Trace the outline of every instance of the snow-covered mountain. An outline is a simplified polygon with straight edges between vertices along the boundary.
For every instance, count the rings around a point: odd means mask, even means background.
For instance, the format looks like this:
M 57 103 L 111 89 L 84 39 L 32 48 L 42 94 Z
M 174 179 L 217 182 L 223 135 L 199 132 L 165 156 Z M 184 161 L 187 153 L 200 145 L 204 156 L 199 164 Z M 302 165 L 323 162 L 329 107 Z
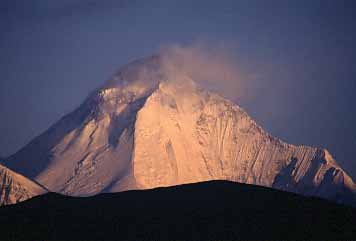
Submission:
M 34 182 L 23 176 L 12 171 L 4 166 L 0 165 L 0 206 L 2 205 L 13 204 L 30 198 L 44 193 L 47 191 L 42 187 Z
M 6 165 L 28 177 L 34 179 L 52 191 L 78 196 L 86 196 L 104 192 L 113 192 L 131 189 L 142 189 L 219 179 L 266 186 L 308 195 L 320 196 L 345 203 L 349 195 L 353 195 L 355 185 L 349 176 L 335 161 L 326 149 L 291 145 L 271 136 L 252 120 L 246 112 L 238 106 L 216 94 L 203 89 L 183 72 L 174 71 L 164 63 L 161 57 L 155 56 L 135 61 L 123 67 L 116 75 L 101 88 L 91 93 L 81 106 L 61 119 L 48 130 L 7 160 Z

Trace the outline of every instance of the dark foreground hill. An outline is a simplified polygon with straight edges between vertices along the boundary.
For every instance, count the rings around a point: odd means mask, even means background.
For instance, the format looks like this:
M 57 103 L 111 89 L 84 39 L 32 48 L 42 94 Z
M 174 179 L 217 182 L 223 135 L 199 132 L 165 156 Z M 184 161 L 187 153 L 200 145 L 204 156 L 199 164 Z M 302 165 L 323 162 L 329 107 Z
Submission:
M 223 181 L 212 181 L 208 182 L 148 190 L 106 194 L 85 198 L 77 198 L 51 193 L 36 197 L 19 204 L 7 206 L 0 208 L 0 240 L 73 240 L 77 241 L 84 240 L 199 240 L 306 240 L 356 240 L 356 210 L 350 207 L 342 206 L 323 200 L 315 198 L 310 198 L 266 188 Z

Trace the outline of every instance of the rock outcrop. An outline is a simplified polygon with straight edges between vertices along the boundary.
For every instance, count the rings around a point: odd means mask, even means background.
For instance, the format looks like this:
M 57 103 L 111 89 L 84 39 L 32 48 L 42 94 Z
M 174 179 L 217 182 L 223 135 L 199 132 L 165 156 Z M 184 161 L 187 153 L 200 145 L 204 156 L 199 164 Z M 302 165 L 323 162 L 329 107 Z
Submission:
M 19 174 L 12 171 L 4 166 L 0 165 L 0 206 L 3 205 L 14 204 L 19 202 L 44 193 L 46 192 L 46 189 L 34 182 Z

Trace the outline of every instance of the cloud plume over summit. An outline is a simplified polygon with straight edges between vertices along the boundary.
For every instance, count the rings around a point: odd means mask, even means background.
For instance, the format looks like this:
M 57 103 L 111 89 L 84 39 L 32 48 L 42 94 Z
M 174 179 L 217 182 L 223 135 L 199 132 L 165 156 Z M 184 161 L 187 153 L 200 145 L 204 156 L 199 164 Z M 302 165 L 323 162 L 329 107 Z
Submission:
M 174 44 L 163 47 L 160 50 L 160 56 L 162 56 L 162 65 L 164 73 L 167 74 L 168 78 L 174 78 L 182 74 L 186 75 L 201 85 L 207 88 L 218 92 L 228 98 L 232 99 L 236 99 L 237 96 L 241 96 L 243 92 L 242 74 L 238 67 L 237 61 L 234 57 L 231 49 L 222 45 L 216 45 L 198 42 L 188 45 L 182 45 Z

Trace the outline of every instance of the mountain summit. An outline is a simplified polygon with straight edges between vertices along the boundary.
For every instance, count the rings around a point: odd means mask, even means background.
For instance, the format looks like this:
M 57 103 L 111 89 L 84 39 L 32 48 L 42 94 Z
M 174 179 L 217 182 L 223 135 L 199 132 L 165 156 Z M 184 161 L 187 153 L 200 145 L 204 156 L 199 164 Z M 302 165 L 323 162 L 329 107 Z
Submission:
M 179 70 L 179 63 L 168 63 L 159 55 L 132 62 L 120 69 L 118 73 L 101 88 L 92 92 L 80 107 L 60 120 L 45 132 L 7 160 L 6 165 L 28 177 L 34 179 L 52 191 L 75 196 L 86 196 L 104 192 L 114 192 L 132 189 L 143 189 L 212 180 L 225 180 L 260 185 L 313 196 L 317 196 L 347 203 L 354 192 L 355 185 L 350 177 L 336 162 L 327 150 L 313 147 L 291 145 L 273 137 L 256 124 L 242 108 L 216 94 L 203 89 L 183 71 Z

